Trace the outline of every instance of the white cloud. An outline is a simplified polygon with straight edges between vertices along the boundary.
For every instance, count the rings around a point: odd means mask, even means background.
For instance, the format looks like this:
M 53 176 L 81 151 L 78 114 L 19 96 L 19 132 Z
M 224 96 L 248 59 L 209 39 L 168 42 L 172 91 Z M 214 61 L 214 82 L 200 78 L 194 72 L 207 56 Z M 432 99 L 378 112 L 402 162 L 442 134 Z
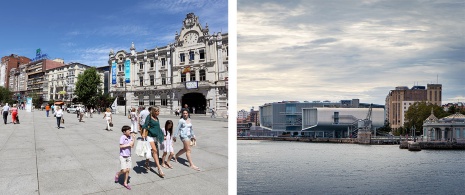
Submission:
M 363 102 L 382 104 L 390 90 L 401 85 L 411 86 L 415 83 L 422 85 L 437 82 L 437 75 L 443 86 L 443 98 L 445 102 L 465 96 L 463 73 L 465 69 L 465 47 L 463 15 L 458 14 L 465 6 L 464 2 L 456 4 L 452 1 L 443 1 L 439 3 L 418 1 L 410 1 L 402 4 L 385 1 L 369 1 L 337 4 L 332 1 L 304 1 L 299 3 L 276 1 L 247 1 L 239 0 L 237 18 L 238 40 L 238 110 L 271 102 L 285 100 L 323 100 L 338 101 L 342 99 L 358 98 Z M 458 88 L 463 90 L 453 90 Z

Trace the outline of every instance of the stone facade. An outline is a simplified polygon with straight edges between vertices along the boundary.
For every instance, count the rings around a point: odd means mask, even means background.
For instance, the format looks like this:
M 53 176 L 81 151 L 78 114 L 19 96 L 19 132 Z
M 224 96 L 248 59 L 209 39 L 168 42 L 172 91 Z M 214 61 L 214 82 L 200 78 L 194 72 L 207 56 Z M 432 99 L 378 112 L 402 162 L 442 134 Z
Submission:
M 180 32 L 175 34 L 173 43 L 136 52 L 136 47 L 133 42 L 128 52 L 123 50 L 109 53 L 110 77 L 110 92 L 113 97 L 118 97 L 118 112 L 126 112 L 132 107 L 147 106 L 158 106 L 162 114 L 171 114 L 175 110 L 187 103 L 192 113 L 195 108 L 195 113 L 202 114 L 209 112 L 213 107 L 221 115 L 226 115 L 228 98 L 227 88 L 228 70 L 228 33 L 209 34 L 208 26 L 202 27 L 198 17 L 190 12 L 184 20 Z
M 67 104 L 72 102 L 72 99 L 78 97 L 74 95 L 75 85 L 77 81 L 78 75 L 82 74 L 86 70 L 93 67 L 79 63 L 71 63 L 66 65 L 59 67 L 47 70 L 43 89 L 44 97 L 44 101 L 55 100 L 61 100 L 67 103 Z M 102 82 L 100 87 L 103 91 L 105 82 L 104 81 L 104 72 L 99 71 L 98 72 L 99 68 L 96 69 L 99 74 Z

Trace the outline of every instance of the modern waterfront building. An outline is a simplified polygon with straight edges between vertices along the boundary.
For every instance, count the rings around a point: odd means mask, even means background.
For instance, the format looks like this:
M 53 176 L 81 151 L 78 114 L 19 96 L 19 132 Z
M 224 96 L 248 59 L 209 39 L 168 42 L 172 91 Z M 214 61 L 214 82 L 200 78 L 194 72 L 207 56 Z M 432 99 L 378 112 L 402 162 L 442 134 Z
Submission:
M 413 105 L 415 102 L 419 102 L 424 101 L 428 103 L 435 104 L 441 107 L 442 97 L 442 84 L 427 84 L 427 87 L 423 86 L 414 86 L 410 89 L 405 86 L 400 86 L 390 91 L 386 98 L 386 117 L 389 123 L 393 129 L 397 128 L 402 127 L 405 121 L 405 114 L 409 106 Z
M 228 74 L 228 34 L 219 32 L 210 34 L 208 26 L 201 26 L 198 16 L 190 12 L 184 20 L 180 32 L 174 35 L 174 42 L 161 46 L 136 52 L 136 48 L 134 42 L 128 52 L 123 50 L 115 52 L 110 51 L 108 63 L 111 67 L 111 83 L 110 92 L 113 97 L 118 97 L 118 112 L 126 112 L 129 107 L 147 106 L 158 106 L 162 114 L 169 114 L 186 103 L 190 108 L 195 108 L 196 113 L 207 113 L 212 107 L 216 110 L 218 115 L 225 115 L 227 110 L 228 94 L 227 86 Z
M 439 119 L 435 116 L 432 109 L 431 115 L 424 121 L 423 126 L 423 140 L 428 141 L 450 141 L 465 142 L 465 115 L 458 113 Z
M 313 137 L 323 137 L 342 138 L 353 137 L 356 132 L 364 127 L 363 119 L 366 119 L 370 108 L 302 108 L 302 123 L 301 127 L 302 135 Z M 384 125 L 384 108 L 372 108 L 370 115 L 371 124 L 370 125 L 370 130 L 375 130 Z M 292 116 L 291 119 L 286 125 L 293 125 Z
M 274 131 L 291 132 L 302 135 L 320 137 L 349 137 L 348 129 L 358 128 L 358 120 L 362 120 L 367 117 L 369 110 L 370 104 L 361 104 L 358 99 L 351 100 L 344 100 L 340 102 L 319 101 L 309 102 L 288 101 L 269 103 L 259 107 L 260 127 Z M 373 129 L 383 126 L 384 122 L 384 109 L 382 105 L 372 105 L 372 113 L 371 117 Z

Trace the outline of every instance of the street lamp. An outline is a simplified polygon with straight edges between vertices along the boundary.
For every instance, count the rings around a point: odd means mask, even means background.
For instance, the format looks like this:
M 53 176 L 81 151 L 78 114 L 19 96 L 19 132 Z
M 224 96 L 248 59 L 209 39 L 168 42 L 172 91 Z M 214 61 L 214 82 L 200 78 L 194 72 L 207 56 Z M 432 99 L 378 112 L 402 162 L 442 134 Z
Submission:
M 127 95 L 127 91 L 126 84 L 121 76 L 120 78 L 120 82 L 121 84 L 124 83 L 125 91 L 125 95 L 124 93 L 125 97 L 124 95 L 125 107 L 125 113 L 124 111 L 126 117 L 127 115 L 127 101 L 126 99 Z M 122 76 L 124 77 L 124 75 Z

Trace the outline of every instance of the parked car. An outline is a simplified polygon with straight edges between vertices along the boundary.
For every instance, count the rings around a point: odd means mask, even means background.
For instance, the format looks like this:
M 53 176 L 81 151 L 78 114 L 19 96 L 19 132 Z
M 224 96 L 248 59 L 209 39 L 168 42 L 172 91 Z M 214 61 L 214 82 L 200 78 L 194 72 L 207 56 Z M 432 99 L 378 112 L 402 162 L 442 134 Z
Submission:
M 78 104 L 80 105 L 71 105 L 68 109 L 67 107 L 67 112 L 70 113 L 76 113 L 77 107 L 82 107 L 82 105 Z

